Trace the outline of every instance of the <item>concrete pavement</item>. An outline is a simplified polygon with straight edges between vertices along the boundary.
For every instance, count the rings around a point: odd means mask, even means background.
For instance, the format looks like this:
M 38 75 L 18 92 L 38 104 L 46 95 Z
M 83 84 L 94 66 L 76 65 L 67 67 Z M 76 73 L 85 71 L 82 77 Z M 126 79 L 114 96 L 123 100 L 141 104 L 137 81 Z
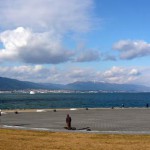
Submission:
M 63 128 L 66 126 L 65 120 L 67 113 L 68 115 L 69 113 L 72 118 L 72 127 L 75 127 L 77 130 L 70 132 L 81 132 L 108 133 L 112 133 L 116 134 L 121 133 L 126 134 L 124 133 L 139 134 L 150 134 L 150 109 L 142 108 L 137 108 L 128 109 L 125 108 L 121 109 L 91 109 L 87 110 L 83 109 L 71 110 L 58 110 L 55 112 L 52 110 L 46 110 L 46 112 L 19 112 L 19 114 L 15 114 L 14 112 L 9 112 L 0 116 L 0 127 L 3 128 L 11 128 L 32 129 L 42 130 L 55 131 L 69 131 Z M 86 129 L 89 129 L 90 127 L 91 131 L 86 131 Z

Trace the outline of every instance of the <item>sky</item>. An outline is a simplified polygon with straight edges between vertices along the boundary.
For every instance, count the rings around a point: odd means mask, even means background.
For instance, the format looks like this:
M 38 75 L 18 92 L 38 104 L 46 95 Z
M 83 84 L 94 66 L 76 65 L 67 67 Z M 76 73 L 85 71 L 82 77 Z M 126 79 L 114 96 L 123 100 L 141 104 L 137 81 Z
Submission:
M 0 0 L 0 76 L 26 81 L 49 83 L 58 83 L 65 84 L 80 81 L 90 81 L 115 83 L 124 84 L 136 84 L 150 86 L 150 38 L 149 40 L 150 34 L 149 30 L 150 24 L 150 12 L 149 10 L 150 4 L 149 0 L 96 0 L 25 0 Z

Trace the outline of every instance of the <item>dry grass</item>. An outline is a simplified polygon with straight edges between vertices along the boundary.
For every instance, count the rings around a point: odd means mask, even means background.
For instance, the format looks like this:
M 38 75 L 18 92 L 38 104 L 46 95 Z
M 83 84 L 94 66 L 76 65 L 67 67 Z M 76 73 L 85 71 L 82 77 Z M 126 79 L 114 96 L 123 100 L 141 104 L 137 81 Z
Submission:
M 150 150 L 150 135 L 112 135 L 92 134 L 70 133 L 47 132 L 33 131 L 18 130 L 4 129 L 0 129 L 0 150 L 96 150 L 146 150 Z

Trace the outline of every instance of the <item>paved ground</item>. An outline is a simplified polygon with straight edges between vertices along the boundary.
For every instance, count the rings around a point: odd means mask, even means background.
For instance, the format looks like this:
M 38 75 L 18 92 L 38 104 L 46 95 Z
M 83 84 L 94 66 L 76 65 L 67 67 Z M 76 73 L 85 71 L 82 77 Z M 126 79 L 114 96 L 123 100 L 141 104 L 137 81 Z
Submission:
M 88 127 L 92 130 L 89 132 L 106 133 L 117 133 L 146 134 L 150 134 L 150 109 L 146 109 L 142 108 L 144 109 L 96 109 L 82 110 L 84 109 L 78 110 L 58 110 L 54 112 L 50 110 L 46 112 L 19 112 L 19 114 L 15 114 L 14 112 L 10 112 L 1 116 L 0 117 L 0 126 L 1 128 L 5 127 L 9 128 L 14 127 L 12 128 L 33 129 L 45 130 L 56 131 L 67 131 L 63 128 L 66 126 L 65 121 L 66 114 L 70 114 L 72 118 L 72 126 L 77 128 L 76 129 L 78 130 L 72 132 L 76 132 L 78 131 L 83 132 L 87 132 L 86 129 Z

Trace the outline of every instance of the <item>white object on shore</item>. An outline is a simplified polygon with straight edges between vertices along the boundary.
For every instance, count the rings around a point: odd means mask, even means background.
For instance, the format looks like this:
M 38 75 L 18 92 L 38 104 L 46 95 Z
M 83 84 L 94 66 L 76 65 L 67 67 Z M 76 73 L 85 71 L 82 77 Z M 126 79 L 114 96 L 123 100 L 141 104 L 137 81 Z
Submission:
M 1 114 L 6 114 L 8 113 L 4 112 L 0 109 L 0 114 L 3 115 Z
M 1 112 L 1 114 L 8 114 L 5 112 Z
M 46 112 L 46 110 L 36 110 L 36 112 Z
M 70 108 L 70 110 L 78 110 L 75 108 Z
M 30 94 L 35 94 L 35 92 L 34 91 L 30 91 Z

